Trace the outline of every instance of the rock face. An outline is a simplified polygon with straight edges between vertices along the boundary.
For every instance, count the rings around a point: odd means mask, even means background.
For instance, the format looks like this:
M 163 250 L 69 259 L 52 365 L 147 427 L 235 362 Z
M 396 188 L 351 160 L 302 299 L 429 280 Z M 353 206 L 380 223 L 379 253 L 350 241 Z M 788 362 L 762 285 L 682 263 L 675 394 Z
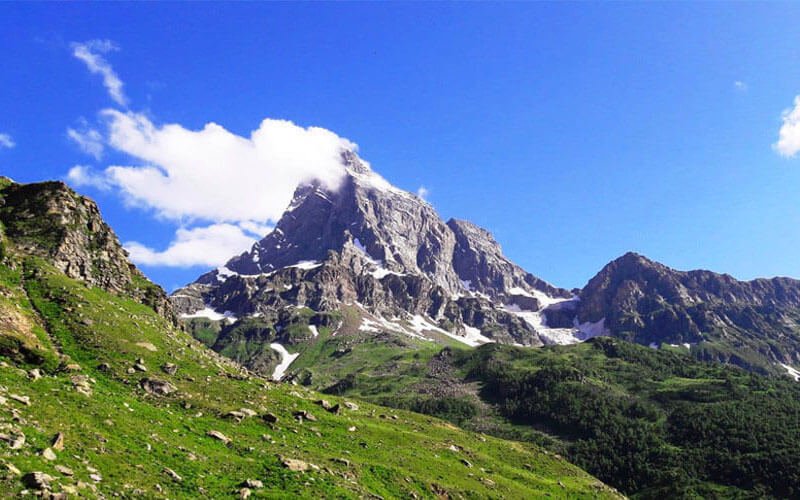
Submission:
M 115 293 L 126 293 L 149 305 L 166 317 L 174 316 L 171 305 L 162 289 L 148 282 L 128 259 L 128 254 L 121 246 L 115 234 L 102 218 L 96 203 L 88 198 L 78 195 L 62 182 L 49 182 L 26 184 L 16 184 L 5 178 L 0 178 L 0 220 L 5 228 L 4 243 L 13 245 L 20 253 L 40 256 L 70 277 Z
M 313 183 L 297 188 L 292 202 L 272 232 L 246 252 L 231 259 L 225 266 L 210 272 L 171 296 L 175 306 L 182 314 L 197 314 L 199 310 L 228 311 L 232 317 L 273 317 L 282 309 L 304 306 L 317 312 L 338 310 L 344 305 L 358 305 L 370 319 L 385 327 L 387 323 L 414 336 L 428 331 L 463 339 L 472 334 L 471 344 L 490 340 L 528 345 L 542 345 L 533 326 L 505 308 L 504 303 L 514 302 L 513 296 L 528 298 L 526 309 L 535 311 L 542 306 L 533 298 L 537 294 L 553 299 L 570 297 L 568 292 L 549 285 L 510 262 L 488 232 L 464 221 L 443 222 L 431 205 L 415 195 L 392 186 L 351 152 L 341 154 L 347 175 L 340 188 L 334 191 Z
M 739 281 L 730 276 L 702 270 L 684 272 L 675 270 L 634 253 L 628 253 L 605 266 L 582 290 L 575 311 L 578 322 L 594 322 L 602 320 L 611 335 L 646 345 L 672 344 L 678 346 L 687 346 L 700 358 L 730 362 L 749 368 L 762 369 L 772 363 L 794 364 L 800 361 L 800 281 L 787 278 L 758 279 L 751 281 Z M 553 313 L 551 323 L 570 322 L 574 319 Z

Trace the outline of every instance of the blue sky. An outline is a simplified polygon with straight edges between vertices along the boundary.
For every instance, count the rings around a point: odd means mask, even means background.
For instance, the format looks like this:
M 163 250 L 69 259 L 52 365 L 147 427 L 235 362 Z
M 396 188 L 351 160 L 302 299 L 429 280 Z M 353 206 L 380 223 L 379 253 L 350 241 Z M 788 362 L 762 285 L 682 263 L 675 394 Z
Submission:
M 800 277 L 800 200 L 800 104 L 794 109 L 800 86 L 800 3 L 687 3 L 634 4 L 342 3 L 0 4 L 0 50 L 4 55 L 0 94 L 0 173 L 25 182 L 69 177 L 76 189 L 94 198 L 123 242 L 137 242 L 141 260 L 171 260 L 157 253 L 183 237 L 185 249 L 217 244 L 222 236 L 243 245 L 269 221 L 256 220 L 284 198 L 276 191 L 242 200 L 220 176 L 219 201 L 250 214 L 238 221 L 201 205 L 173 207 L 165 200 L 143 199 L 159 190 L 106 176 L 108 166 L 121 166 L 120 176 L 159 161 L 211 161 L 213 145 L 249 139 L 252 131 L 275 126 L 301 144 L 328 145 L 342 137 L 358 144 L 361 156 L 394 185 L 413 191 L 424 185 L 441 216 L 469 219 L 491 230 L 513 261 L 559 286 L 580 287 L 609 260 L 631 249 L 680 269 L 707 268 L 745 278 L 779 275 Z M 168 262 L 140 267 L 168 290 L 192 280 L 210 266 L 176 267 L 190 263 L 184 252 Z M 159 148 L 140 146 L 130 132 L 140 133 L 149 126 L 161 134 Z M 293 172 L 277 169 L 282 185 L 291 185 Z M 290 120 L 300 127 L 274 122 L 261 126 L 264 118 Z M 333 131 L 330 136 L 303 128 L 313 126 Z M 202 181 L 215 183 L 212 169 Z M 784 141 L 775 147 L 783 126 Z

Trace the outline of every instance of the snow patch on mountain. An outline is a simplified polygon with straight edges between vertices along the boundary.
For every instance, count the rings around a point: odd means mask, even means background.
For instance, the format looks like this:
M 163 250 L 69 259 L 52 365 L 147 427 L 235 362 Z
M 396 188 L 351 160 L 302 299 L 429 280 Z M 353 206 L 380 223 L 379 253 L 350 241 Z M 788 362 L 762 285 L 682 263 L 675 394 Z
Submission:
M 800 371 L 786 364 L 781 363 L 780 365 L 782 366 L 795 381 L 800 381 Z
M 226 321 L 230 324 L 237 322 L 237 317 L 230 311 L 226 311 L 223 313 L 216 312 L 213 308 L 207 306 L 193 313 L 180 315 L 181 319 L 204 318 L 216 321 L 228 320 Z
M 272 375 L 272 379 L 276 381 L 280 381 L 291 364 L 299 355 L 299 353 L 292 354 L 287 351 L 284 346 L 278 343 L 270 343 L 270 348 L 281 354 L 281 361 L 275 368 Z

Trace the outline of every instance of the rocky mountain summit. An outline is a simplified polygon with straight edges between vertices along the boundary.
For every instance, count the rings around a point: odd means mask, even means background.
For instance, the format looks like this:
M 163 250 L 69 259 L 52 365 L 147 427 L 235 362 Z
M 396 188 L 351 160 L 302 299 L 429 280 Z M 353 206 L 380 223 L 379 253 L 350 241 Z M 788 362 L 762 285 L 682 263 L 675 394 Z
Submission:
M 535 313 L 548 303 L 569 299 L 572 295 L 526 272 L 503 256 L 501 249 L 488 232 L 472 224 L 454 220 L 445 223 L 427 201 L 389 184 L 351 151 L 342 154 L 347 177 L 338 190 L 327 189 L 316 183 L 300 186 L 274 230 L 245 253 L 233 258 L 224 266 L 201 276 L 196 282 L 174 293 L 171 300 L 185 317 L 268 318 L 281 324 L 280 317 L 292 319 L 281 311 L 305 307 L 321 315 L 311 320 L 318 326 L 328 321 L 322 314 L 355 306 L 362 318 L 361 331 L 383 329 L 422 339 L 454 339 L 472 346 L 491 341 L 536 346 L 544 343 L 534 324 L 517 312 Z M 281 341 L 292 343 L 285 335 L 279 335 Z
M 548 311 L 549 322 L 553 325 L 603 321 L 604 328 L 613 336 L 653 347 L 664 345 L 688 349 L 699 358 L 733 363 L 748 368 L 767 370 L 774 364 L 791 365 L 800 363 L 800 280 L 785 278 L 757 279 L 750 281 L 739 281 L 728 275 L 702 270 L 678 271 L 634 253 L 627 253 L 604 267 L 581 291 L 573 311 Z

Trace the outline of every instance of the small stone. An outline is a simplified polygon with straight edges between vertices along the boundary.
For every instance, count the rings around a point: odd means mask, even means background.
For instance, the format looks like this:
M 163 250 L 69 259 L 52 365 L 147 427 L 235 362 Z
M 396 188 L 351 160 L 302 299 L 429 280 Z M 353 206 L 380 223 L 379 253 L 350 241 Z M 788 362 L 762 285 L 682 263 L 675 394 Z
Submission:
M 107 372 L 111 371 L 111 367 L 110 364 L 104 362 L 97 366 L 98 371 Z
M 42 452 L 42 457 L 49 461 L 55 461 L 57 458 L 56 454 L 55 454 L 51 448 L 45 448 Z
M 65 366 L 65 370 L 68 371 L 81 371 L 82 369 L 80 365 L 76 363 L 70 363 Z
M 346 459 L 342 458 L 333 458 L 332 461 L 343 465 L 347 467 L 351 466 L 350 465 L 350 461 Z
M 9 394 L 9 398 L 22 404 L 28 406 L 31 404 L 30 401 L 30 397 L 28 396 L 22 396 L 15 394 Z
M 357 430 L 356 426 L 351 426 L 347 428 L 348 432 L 355 432 Z
M 167 362 L 161 368 L 163 372 L 169 375 L 173 375 L 177 372 L 178 368 L 177 364 Z
M 326 400 L 322 399 L 319 400 L 314 403 L 317 404 L 327 411 L 331 409 L 332 405 Z
M 37 369 L 31 369 L 28 373 L 29 378 L 33 380 L 37 380 L 41 378 L 41 373 L 40 369 L 36 368 Z
M 55 450 L 56 450 L 60 451 L 64 449 L 64 444 L 65 438 L 63 433 L 59 432 L 54 437 L 52 441 L 51 447 Z
M 174 481 L 178 482 L 182 482 L 182 477 L 173 470 L 169 468 L 164 468 L 164 473 L 171 477 Z
M 140 385 L 147 393 L 161 396 L 168 395 L 178 390 L 177 388 L 168 382 L 156 379 L 149 378 L 145 378 L 140 381 Z
M 51 490 L 50 482 L 55 479 L 51 476 L 42 472 L 37 471 L 25 474 L 22 478 L 22 482 L 28 487 L 38 490 Z
M 136 371 L 145 372 L 147 372 L 147 368 L 144 364 L 140 363 L 136 363 L 133 367 Z
M 89 478 L 96 482 L 100 482 L 102 481 L 102 477 L 98 474 L 94 473 L 89 475 Z
M 7 470 L 12 474 L 16 476 L 17 476 L 21 475 L 21 471 L 11 463 L 9 462 L 4 462 L 4 464 Z
M 239 411 L 243 414 L 248 417 L 253 417 L 257 415 L 257 412 L 251 409 L 247 408 L 240 408 Z
M 207 436 L 214 438 L 221 441 L 226 444 L 228 444 L 231 440 L 221 432 L 215 430 L 211 430 L 207 432 Z
M 72 476 L 74 475 L 74 471 L 68 467 L 61 465 L 55 465 L 55 470 L 56 470 L 60 473 L 66 476 Z
M 461 461 L 462 464 L 469 468 L 471 468 L 473 465 L 467 460 L 462 458 Z
M 253 479 L 246 479 L 242 484 L 243 487 L 253 489 L 258 489 L 263 488 L 263 482 L 259 480 Z
M 284 458 L 282 461 L 282 465 L 292 471 L 299 472 L 305 472 L 311 468 L 310 464 L 307 463 L 301 460 L 296 459 Z
M 300 410 L 302 411 L 297 411 L 293 413 L 293 415 L 298 421 L 302 422 L 304 419 L 312 422 L 317 421 L 317 420 L 318 419 L 308 412 L 304 410 Z
M 158 350 L 156 346 L 151 343 L 147 342 L 138 342 L 134 345 L 136 345 L 145 349 L 152 352 L 157 352 Z
M 242 499 L 246 499 L 250 497 L 252 493 L 251 490 L 245 487 L 246 488 L 241 488 L 239 491 L 239 497 Z
M 277 423 L 279 418 L 275 415 L 271 413 L 267 413 L 262 416 L 263 420 L 268 423 Z
M 352 411 L 356 411 L 359 410 L 359 406 L 352 402 L 346 401 L 343 403 L 346 408 Z

